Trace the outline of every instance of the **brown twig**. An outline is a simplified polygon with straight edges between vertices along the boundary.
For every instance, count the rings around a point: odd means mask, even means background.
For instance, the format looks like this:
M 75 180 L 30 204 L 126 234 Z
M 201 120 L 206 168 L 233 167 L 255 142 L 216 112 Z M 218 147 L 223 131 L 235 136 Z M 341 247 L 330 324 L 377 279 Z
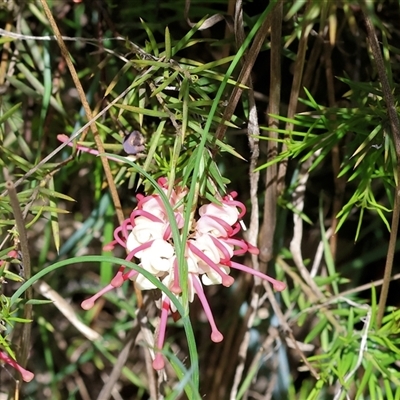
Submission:
M 381 83 L 383 95 L 386 105 L 392 133 L 392 137 L 395 147 L 397 159 L 397 166 L 395 179 L 396 181 L 396 186 L 394 198 L 394 205 L 392 217 L 390 236 L 385 266 L 383 283 L 378 306 L 377 324 L 380 328 L 385 310 L 393 264 L 399 223 L 400 211 L 400 124 L 392 92 L 386 72 L 384 63 L 376 34 L 375 29 L 369 16 L 363 8 L 364 20 L 368 36 L 368 40 L 375 62 L 379 78 Z
M 279 2 L 272 15 L 271 30 L 271 46 L 270 87 L 269 96 L 270 100 L 267 112 L 268 124 L 269 128 L 279 129 L 279 121 L 270 114 L 279 115 L 280 111 L 281 87 L 281 81 L 282 33 L 283 3 Z M 264 205 L 263 222 L 260 231 L 260 238 L 259 242 L 260 254 L 260 259 L 262 263 L 262 271 L 266 272 L 266 264 L 273 258 L 273 244 L 276 224 L 277 192 L 277 178 L 278 168 L 276 163 L 266 169 L 266 187 L 264 197 Z M 275 131 L 269 131 L 268 147 L 267 160 L 271 162 L 278 154 L 278 143 L 273 140 L 278 138 L 278 133 Z

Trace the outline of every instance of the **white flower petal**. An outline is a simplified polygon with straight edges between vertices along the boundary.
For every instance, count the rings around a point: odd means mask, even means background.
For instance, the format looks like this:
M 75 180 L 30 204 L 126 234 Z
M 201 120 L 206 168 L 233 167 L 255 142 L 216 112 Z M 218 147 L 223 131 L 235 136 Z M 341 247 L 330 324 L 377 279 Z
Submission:
M 152 196 L 148 196 L 142 206 L 142 210 L 149 212 L 149 213 L 165 222 L 167 221 L 167 217 L 163 206 L 161 206 L 162 202 L 157 194 Z
M 137 288 L 141 290 L 145 290 L 156 289 L 157 287 L 141 274 L 137 274 L 139 275 L 136 275 L 135 283 Z
M 149 248 L 142 251 L 140 257 L 143 268 L 150 272 L 154 274 L 158 274 L 161 272 L 166 272 L 173 269 L 173 265 L 174 249 L 172 245 L 166 241 L 161 239 L 156 239 Z
M 238 209 L 233 205 L 228 205 L 224 203 L 220 206 L 212 203 L 201 206 L 199 210 L 200 216 L 207 215 L 207 216 L 216 217 L 225 221 L 231 226 L 237 222 L 239 214 Z
M 132 229 L 128 236 L 127 243 L 127 248 L 130 252 L 139 246 L 152 240 L 158 239 L 162 239 L 166 228 L 166 224 L 159 222 L 155 222 L 143 217 L 136 217 L 135 220 L 135 225 Z M 140 253 L 137 254 L 140 256 Z
M 222 280 L 221 276 L 214 271 L 211 271 L 206 274 L 201 275 L 201 279 L 203 284 L 208 286 L 218 284 L 222 284 Z
M 222 279 L 221 277 L 215 270 L 210 268 L 209 271 L 204 274 L 201 275 L 201 279 L 203 283 L 203 284 L 208 286 L 211 285 L 220 284 L 222 283 Z M 230 270 L 231 269 L 227 267 L 222 265 L 218 265 L 219 268 L 225 273 L 229 275 Z

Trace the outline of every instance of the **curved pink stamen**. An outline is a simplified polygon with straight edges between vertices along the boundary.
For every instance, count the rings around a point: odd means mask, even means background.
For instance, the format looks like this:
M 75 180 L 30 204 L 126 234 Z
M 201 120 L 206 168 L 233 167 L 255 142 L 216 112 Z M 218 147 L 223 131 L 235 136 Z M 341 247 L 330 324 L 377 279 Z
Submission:
M 162 211 L 165 215 L 165 207 L 163 202 L 158 194 L 154 194 L 141 198 L 140 200 L 137 207 L 139 209 L 143 209 L 144 204 L 151 200 L 155 200 Z
M 170 307 L 170 299 L 167 297 L 165 297 L 162 303 L 162 307 L 161 312 L 159 328 L 156 347 L 155 352 L 155 356 L 154 360 L 152 364 L 155 370 L 160 370 L 164 368 L 165 364 L 163 356 L 161 352 L 164 344 L 165 338 L 166 328 L 168 315 Z
M 83 301 L 82 300 L 81 307 L 85 310 L 90 310 L 94 305 L 96 300 L 98 299 L 105 294 L 118 287 L 113 284 L 112 280 L 111 283 L 106 286 L 98 292 L 89 298 Z M 135 276 L 135 275 L 139 273 L 135 270 L 131 269 L 130 271 L 124 274 L 121 274 L 121 282 L 122 280 L 121 287 L 122 283 Z M 115 279 L 114 277 L 113 280 Z
M 204 214 L 199 221 L 206 226 L 206 227 L 208 231 L 210 227 L 218 231 L 221 237 L 227 237 L 231 235 L 232 231 L 232 229 L 230 225 L 220 218 Z
M 228 250 L 220 241 L 220 240 L 211 235 L 208 235 L 212 240 L 215 245 L 220 251 L 223 255 L 224 258 L 220 260 L 222 261 L 220 262 L 226 262 L 230 260 L 231 258 L 231 256 Z M 227 240 L 224 240 L 224 242 L 227 242 Z
M 0 351 L 0 360 L 1 360 L 15 369 L 21 374 L 23 381 L 28 382 L 29 382 L 34 378 L 34 374 L 21 366 L 12 358 L 6 353 L 2 351 Z
M 227 240 L 223 240 L 227 243 L 240 248 L 234 250 L 233 253 L 235 255 L 240 255 L 245 254 L 248 250 L 248 246 L 246 242 L 244 240 L 240 239 L 230 238 L 225 239 Z
M 276 291 L 281 291 L 285 289 L 286 288 L 286 284 L 280 281 L 274 279 L 267 275 L 262 273 L 262 272 L 255 270 L 244 265 L 234 262 L 230 261 L 232 262 L 227 263 L 226 265 L 232 268 L 240 270 L 248 273 L 258 277 L 271 283 Z
M 137 208 L 140 209 L 142 209 L 144 204 L 151 200 L 156 198 L 156 196 L 154 195 L 147 195 L 149 196 L 140 195 L 140 198 L 138 197 L 139 195 L 137 196 L 138 202 Z
M 192 283 L 193 281 L 193 286 L 198 296 L 210 325 L 212 331 L 211 336 L 211 340 L 216 343 L 223 341 L 223 336 L 216 326 L 214 318 L 210 307 L 198 277 L 192 274 L 191 273 Z
M 126 260 L 130 261 L 138 252 L 144 250 L 148 248 L 152 245 L 155 240 L 155 239 L 144 243 L 135 248 L 131 251 L 129 253 L 127 257 L 126 256 Z
M 127 240 L 129 235 L 128 230 L 132 230 L 133 228 L 129 217 L 128 219 L 124 220 L 121 227 L 122 232 L 124 240 L 126 241 Z
M 240 209 L 239 216 L 238 214 L 238 219 L 242 218 L 245 214 L 246 213 L 246 209 L 245 205 L 241 202 L 236 200 L 234 200 L 237 196 L 237 192 L 234 191 L 229 194 L 229 195 L 224 197 L 223 203 L 230 206 L 235 206 Z
M 158 222 L 163 223 L 164 221 L 150 213 L 144 210 L 140 209 L 135 209 L 137 210 L 133 210 L 130 216 L 130 220 L 132 224 L 133 228 L 135 226 L 134 219 L 138 216 L 142 216 L 148 219 L 153 222 Z
M 232 237 L 233 238 L 228 238 L 225 240 L 224 240 L 225 242 L 240 248 L 245 249 L 246 249 L 247 252 L 248 245 L 247 247 L 247 242 L 246 242 L 242 239 L 240 239 Z
M 123 247 L 126 247 L 126 243 L 127 235 L 125 238 L 125 234 L 122 226 L 118 226 L 114 231 L 114 237 L 115 241 Z M 121 239 L 120 234 L 121 232 L 123 236 Z
M 191 251 L 208 265 L 213 269 L 220 275 L 222 279 L 222 283 L 225 287 L 229 287 L 230 286 L 234 283 L 234 279 L 221 270 L 221 268 L 216 264 L 207 256 L 200 250 L 190 242 L 188 242 L 188 245 Z
M 218 217 L 214 216 L 207 216 L 217 222 L 223 227 L 226 232 L 228 236 L 231 236 L 232 232 L 232 227 L 224 220 Z
M 239 222 L 236 222 L 232 227 L 232 231 L 230 235 L 229 235 L 230 237 L 235 236 L 239 231 L 240 233 L 241 227 L 241 226 Z

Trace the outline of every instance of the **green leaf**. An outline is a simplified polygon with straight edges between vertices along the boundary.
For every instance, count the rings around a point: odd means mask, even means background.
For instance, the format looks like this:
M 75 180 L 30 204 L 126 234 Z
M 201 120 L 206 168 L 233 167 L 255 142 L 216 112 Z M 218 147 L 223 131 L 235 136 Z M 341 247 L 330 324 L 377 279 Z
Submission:
M 153 91 L 152 92 L 150 97 L 154 97 L 155 96 L 159 93 L 163 91 L 166 87 L 171 85 L 171 83 L 175 81 L 179 73 L 179 71 L 175 71 L 171 74 L 172 75 L 166 78 L 164 75 L 164 80 L 162 84 L 160 85 Z
M 51 224 L 54 242 L 57 253 L 59 253 L 60 245 L 60 232 L 58 220 L 58 213 L 54 211 L 51 211 L 50 216 L 51 214 Z M 54 192 L 55 192 L 54 180 L 53 175 L 49 181 L 49 189 Z M 57 209 L 57 205 L 54 201 L 50 199 L 49 201 L 50 207 L 54 208 L 52 209 Z
M 313 327 L 304 340 L 304 343 L 309 343 L 314 340 L 317 336 L 318 335 L 326 328 L 328 324 L 328 319 L 327 321 L 326 317 L 322 316 L 318 323 Z
M 17 103 L 9 109 L 2 115 L 0 117 L 0 124 L 2 124 L 6 121 L 20 108 L 22 103 Z
M 152 32 L 148 25 L 146 24 L 142 18 L 140 18 L 141 23 L 145 29 L 146 32 L 150 41 L 151 48 L 153 53 L 155 57 L 157 57 L 159 56 L 158 45 Z
M 166 61 L 169 61 L 171 58 L 172 50 L 171 46 L 171 42 L 170 31 L 169 32 L 168 26 L 166 26 L 165 31 L 165 57 Z
M 51 304 L 54 302 L 50 300 L 35 299 L 31 299 L 33 300 L 29 300 L 24 304 L 41 305 Z
M 165 118 L 169 115 L 165 112 L 157 110 L 153 110 L 141 108 L 139 107 L 121 104 L 115 104 L 114 107 L 120 108 L 124 110 L 139 114 L 144 115 L 161 118 Z

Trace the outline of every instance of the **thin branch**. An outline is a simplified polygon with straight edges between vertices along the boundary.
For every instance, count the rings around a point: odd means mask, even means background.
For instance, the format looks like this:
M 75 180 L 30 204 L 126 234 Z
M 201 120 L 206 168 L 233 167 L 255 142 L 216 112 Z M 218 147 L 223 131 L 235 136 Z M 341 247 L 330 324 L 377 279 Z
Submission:
M 384 279 L 379 279 L 379 280 L 350 289 L 333 296 L 328 299 L 322 303 L 313 306 L 305 309 L 301 311 L 297 314 L 290 320 L 294 321 L 301 317 L 304 313 L 309 314 L 326 307 L 337 302 L 337 301 L 342 299 L 347 300 L 346 296 L 354 294 L 371 289 L 373 287 L 377 287 L 383 284 Z M 400 273 L 391 277 L 390 281 L 400 280 Z
M 280 111 L 282 75 L 281 70 L 282 44 L 282 32 L 283 2 L 280 1 L 272 14 L 271 31 L 271 51 L 269 104 L 267 112 L 268 124 L 269 128 L 279 129 L 279 121 L 269 114 L 279 115 Z M 266 169 L 266 187 L 264 197 L 263 221 L 260 232 L 259 249 L 260 247 L 260 259 L 262 263 L 262 271 L 266 272 L 266 264 L 273 258 L 273 245 L 275 233 L 277 205 L 277 185 L 278 167 L 275 163 Z M 278 133 L 275 131 L 270 131 L 269 136 L 271 140 L 268 140 L 267 145 L 268 150 L 267 157 L 267 161 L 274 159 L 278 154 L 278 143 L 273 140 L 278 138 Z
M 392 92 L 386 72 L 384 63 L 376 34 L 375 29 L 369 16 L 363 8 L 364 19 L 368 35 L 368 40 L 375 62 L 382 88 L 383 95 L 386 105 L 392 133 L 392 136 L 395 147 L 397 158 L 397 166 L 395 179 L 397 185 L 395 191 L 394 202 L 389 243 L 384 273 L 384 280 L 378 306 L 377 324 L 380 328 L 384 313 L 389 289 L 390 279 L 392 272 L 394 256 L 400 216 L 400 184 L 399 180 L 400 176 L 400 124 Z
M 140 330 L 140 327 L 137 323 L 130 331 L 126 339 L 123 347 L 119 354 L 116 362 L 114 365 L 111 373 L 108 377 L 97 398 L 97 400 L 108 400 L 111 396 L 113 390 L 115 386 L 121 375 L 122 370 L 125 365 L 131 350 L 131 347 L 134 345 L 136 336 L 137 336 Z M 138 313 L 143 312 L 139 308 Z
M 289 336 L 294 346 L 295 350 L 304 363 L 307 367 L 314 378 L 319 379 L 319 375 L 317 372 L 307 359 L 303 352 L 298 345 L 296 340 L 293 334 L 293 332 L 286 320 L 275 297 L 275 294 L 271 286 L 267 281 L 263 281 L 264 288 L 266 289 L 270 303 L 274 311 L 274 312 L 278 319 L 280 327 L 281 327 L 285 335 Z

